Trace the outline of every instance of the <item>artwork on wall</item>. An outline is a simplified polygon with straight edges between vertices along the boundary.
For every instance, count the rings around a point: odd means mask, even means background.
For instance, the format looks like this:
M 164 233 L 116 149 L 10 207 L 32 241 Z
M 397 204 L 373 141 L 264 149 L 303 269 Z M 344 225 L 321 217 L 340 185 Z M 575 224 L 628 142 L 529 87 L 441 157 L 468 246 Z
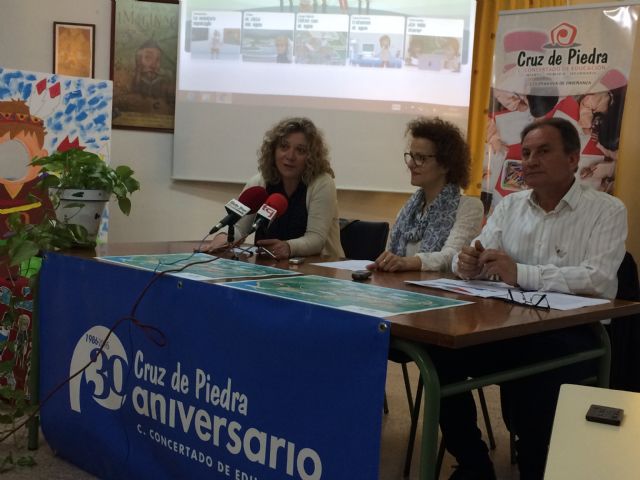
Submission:
M 53 45 L 54 49 L 53 60 L 53 70 L 54 74 L 82 77 L 93 78 L 95 74 L 95 69 L 94 65 L 95 57 L 95 25 L 64 22 L 54 22 L 53 35 Z
M 179 5 L 164 2 L 156 2 L 125 0 L 112 0 L 111 78 L 114 83 L 113 128 L 140 129 L 172 132 L 174 123 L 177 52 L 178 21 Z
M 28 165 L 31 159 L 75 147 L 97 153 L 108 163 L 110 156 L 112 98 L 112 81 L 74 77 L 68 77 L 52 74 L 0 68 L 0 237 L 7 232 L 5 217 L 13 212 L 20 212 L 25 223 L 38 223 L 43 217 L 47 202 L 34 198 L 39 175 L 40 168 Z M 101 226 L 100 238 L 105 239 L 107 225 L 106 218 Z

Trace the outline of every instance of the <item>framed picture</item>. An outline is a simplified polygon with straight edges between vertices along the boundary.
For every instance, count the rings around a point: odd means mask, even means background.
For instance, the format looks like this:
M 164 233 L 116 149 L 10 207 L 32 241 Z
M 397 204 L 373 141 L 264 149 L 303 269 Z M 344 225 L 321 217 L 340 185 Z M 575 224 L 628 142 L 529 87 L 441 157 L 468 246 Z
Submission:
M 114 82 L 112 128 L 161 131 L 172 132 L 174 123 L 179 5 L 174 3 L 124 0 L 112 0 L 111 76 Z
M 84 24 L 65 22 L 54 22 L 53 37 L 54 54 L 53 57 L 53 73 L 56 74 L 90 78 L 94 78 L 95 42 L 95 25 L 91 24 Z

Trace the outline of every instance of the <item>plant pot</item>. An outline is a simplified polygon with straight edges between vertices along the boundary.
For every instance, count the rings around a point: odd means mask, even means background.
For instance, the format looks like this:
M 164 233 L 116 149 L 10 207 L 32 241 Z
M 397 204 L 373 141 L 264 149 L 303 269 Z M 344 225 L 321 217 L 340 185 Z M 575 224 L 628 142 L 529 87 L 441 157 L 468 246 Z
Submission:
M 65 189 L 57 192 L 59 199 L 59 204 L 56 210 L 56 215 L 59 221 L 70 224 L 78 224 L 87 229 L 89 240 L 95 241 L 99 229 L 102 216 L 105 206 L 110 196 L 110 192 L 99 190 Z

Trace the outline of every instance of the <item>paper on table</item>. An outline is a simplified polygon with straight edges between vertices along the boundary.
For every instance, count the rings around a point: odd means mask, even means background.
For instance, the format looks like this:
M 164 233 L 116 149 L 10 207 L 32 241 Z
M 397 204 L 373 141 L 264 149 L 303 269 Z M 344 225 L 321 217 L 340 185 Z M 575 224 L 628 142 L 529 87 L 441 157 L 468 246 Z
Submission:
M 566 310 L 608 303 L 609 300 L 552 292 L 533 291 L 529 292 L 523 292 L 502 282 L 495 282 L 474 280 L 470 281 L 447 279 L 443 279 L 420 281 L 406 281 L 409 283 L 427 287 L 441 289 L 453 292 L 486 298 L 497 298 L 512 301 L 526 305 L 537 302 L 541 295 L 545 295 L 550 308 L 560 310 Z M 508 289 L 518 293 L 509 297 Z
M 366 266 L 372 264 L 373 262 L 369 260 L 345 260 L 343 261 L 315 263 L 312 264 L 314 265 L 331 268 L 349 270 L 353 271 L 358 270 L 362 270 L 366 269 Z
M 566 310 L 609 303 L 611 301 L 604 299 L 595 298 L 552 292 L 523 292 L 527 301 L 531 302 L 531 297 L 538 296 L 543 294 L 546 295 L 546 299 L 549 304 L 550 308 L 560 310 Z
M 419 281 L 406 281 L 406 283 L 410 283 L 422 286 L 434 288 L 470 295 L 486 298 L 507 294 L 508 284 L 501 282 L 496 282 L 476 280 L 467 281 L 441 278 L 442 279 Z

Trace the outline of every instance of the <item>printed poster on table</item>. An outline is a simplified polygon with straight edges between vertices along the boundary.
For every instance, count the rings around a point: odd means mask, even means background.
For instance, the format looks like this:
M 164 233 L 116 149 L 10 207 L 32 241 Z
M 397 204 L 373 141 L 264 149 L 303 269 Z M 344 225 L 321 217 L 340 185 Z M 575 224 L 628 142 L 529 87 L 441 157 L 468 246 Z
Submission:
M 600 6 L 596 7 L 562 8 L 503 12 L 500 16 L 496 42 L 483 175 L 483 201 L 487 211 L 507 194 L 527 188 L 522 175 L 520 133 L 525 126 L 536 119 L 558 117 L 570 120 L 577 128 L 581 141 L 581 157 L 576 175 L 579 180 L 599 190 L 612 193 L 614 184 L 620 133 L 635 36 L 639 6 Z

